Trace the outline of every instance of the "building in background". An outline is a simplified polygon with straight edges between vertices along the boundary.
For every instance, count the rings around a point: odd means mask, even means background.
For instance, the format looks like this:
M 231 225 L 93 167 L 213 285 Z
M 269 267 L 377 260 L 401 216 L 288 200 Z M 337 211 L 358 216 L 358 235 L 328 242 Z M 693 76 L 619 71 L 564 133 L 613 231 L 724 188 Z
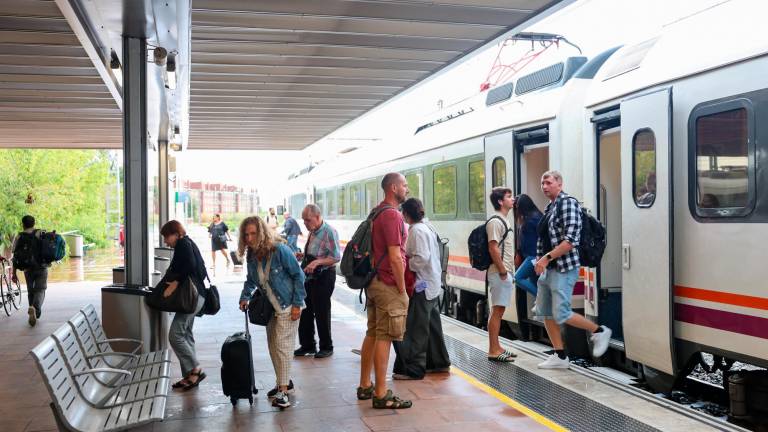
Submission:
M 257 189 L 253 188 L 248 189 L 238 186 L 225 184 L 196 181 L 184 180 L 176 195 L 176 203 L 177 217 L 193 222 L 208 223 L 214 214 L 221 214 L 224 220 L 239 220 L 245 216 L 259 213 L 259 198 Z

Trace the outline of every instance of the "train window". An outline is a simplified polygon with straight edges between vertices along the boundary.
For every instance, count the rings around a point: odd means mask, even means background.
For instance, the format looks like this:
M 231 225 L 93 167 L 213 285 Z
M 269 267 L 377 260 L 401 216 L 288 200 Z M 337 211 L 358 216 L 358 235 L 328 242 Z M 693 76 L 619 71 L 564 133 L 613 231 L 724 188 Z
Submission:
M 405 175 L 409 190 L 408 197 L 421 198 L 420 192 L 421 178 L 421 172 L 414 172 Z
M 335 189 L 331 189 L 326 191 L 327 210 L 326 211 L 327 216 L 332 218 L 337 215 L 337 209 L 336 205 L 337 197 L 337 193 Z
M 325 195 L 325 191 L 321 190 L 317 190 L 315 194 L 315 204 L 321 209 L 321 213 L 325 216 L 328 216 L 327 209 L 325 206 L 325 201 L 324 199 Z
M 457 170 L 455 165 L 449 165 L 433 169 L 433 210 L 436 215 L 455 215 L 457 208 L 457 196 L 456 192 L 457 186 Z
M 346 186 L 341 186 L 337 191 L 337 215 L 341 217 L 346 214 Z
M 360 215 L 361 200 L 360 197 L 360 190 L 361 188 L 359 184 L 355 184 L 350 186 L 349 192 L 350 194 L 350 198 L 349 215 L 359 217 Z
M 377 189 L 377 185 L 376 181 L 370 181 L 365 183 L 365 214 L 368 215 L 371 211 L 378 204 Z
M 652 206 L 655 200 L 656 192 L 656 147 L 655 136 L 652 130 L 648 129 L 641 129 L 634 134 L 633 141 L 633 189 L 634 201 L 637 206 L 643 208 L 648 208 Z
M 750 196 L 752 180 L 754 176 L 754 164 L 750 164 L 748 112 L 744 107 L 700 116 L 695 121 L 696 211 L 698 216 L 715 217 L 722 217 L 746 215 L 751 209 Z
M 469 209 L 470 213 L 485 213 L 485 198 L 484 194 L 485 180 L 485 169 L 483 160 L 469 162 Z
M 507 183 L 506 178 L 506 163 L 503 157 L 496 157 L 492 163 L 492 187 L 506 186 Z

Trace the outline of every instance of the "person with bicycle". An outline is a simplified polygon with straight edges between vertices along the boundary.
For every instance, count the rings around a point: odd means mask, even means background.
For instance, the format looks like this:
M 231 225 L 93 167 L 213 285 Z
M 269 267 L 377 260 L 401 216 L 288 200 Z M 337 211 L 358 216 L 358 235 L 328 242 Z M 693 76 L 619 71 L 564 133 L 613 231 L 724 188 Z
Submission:
M 28 321 L 30 326 L 35 326 L 37 321 L 41 318 L 43 304 L 47 287 L 48 271 L 51 263 L 41 263 L 39 259 L 40 243 L 40 231 L 34 228 L 36 222 L 34 216 L 26 215 L 21 219 L 23 231 L 17 235 L 12 248 L 13 253 L 12 258 L 13 267 L 11 279 L 13 283 L 18 283 L 17 270 L 23 270 L 26 281 L 29 305 L 28 312 Z

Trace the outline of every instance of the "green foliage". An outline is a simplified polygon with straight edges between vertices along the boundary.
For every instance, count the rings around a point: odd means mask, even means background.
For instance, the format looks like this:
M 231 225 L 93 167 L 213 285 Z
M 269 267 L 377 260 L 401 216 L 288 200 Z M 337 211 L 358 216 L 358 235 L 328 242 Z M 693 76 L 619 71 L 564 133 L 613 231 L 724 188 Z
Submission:
M 99 246 L 106 246 L 105 190 L 109 182 L 109 159 L 106 151 L 94 150 L 55 150 L 12 149 L 0 151 L 0 193 L 3 199 L 0 209 L 0 246 L 8 247 L 13 238 L 21 228 L 20 221 L 22 216 L 29 214 L 35 217 L 39 228 L 63 232 L 77 230 L 85 236 L 85 243 L 95 243 Z

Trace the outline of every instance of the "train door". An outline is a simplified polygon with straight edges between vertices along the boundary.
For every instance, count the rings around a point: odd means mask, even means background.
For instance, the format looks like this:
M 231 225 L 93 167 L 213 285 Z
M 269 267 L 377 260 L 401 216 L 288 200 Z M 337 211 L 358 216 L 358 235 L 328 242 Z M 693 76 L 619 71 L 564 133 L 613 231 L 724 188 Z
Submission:
M 625 325 L 625 351 L 628 358 L 671 375 L 675 373 L 673 350 L 673 321 L 672 317 L 673 295 L 673 241 L 672 184 L 671 167 L 672 163 L 671 140 L 671 87 L 622 101 L 620 106 L 621 116 L 621 153 L 622 229 L 621 252 L 623 295 L 623 318 Z
M 485 172 L 490 174 L 485 176 L 485 189 L 488 197 L 492 188 L 500 186 L 506 186 L 515 192 L 513 161 L 514 150 L 513 143 L 513 135 L 512 131 L 506 131 L 497 134 L 485 136 L 484 143 Z M 513 305 L 508 305 L 505 312 L 503 319 L 518 324 L 518 315 L 516 309 Z M 490 203 L 486 207 L 486 212 L 488 217 L 494 214 L 494 208 Z

